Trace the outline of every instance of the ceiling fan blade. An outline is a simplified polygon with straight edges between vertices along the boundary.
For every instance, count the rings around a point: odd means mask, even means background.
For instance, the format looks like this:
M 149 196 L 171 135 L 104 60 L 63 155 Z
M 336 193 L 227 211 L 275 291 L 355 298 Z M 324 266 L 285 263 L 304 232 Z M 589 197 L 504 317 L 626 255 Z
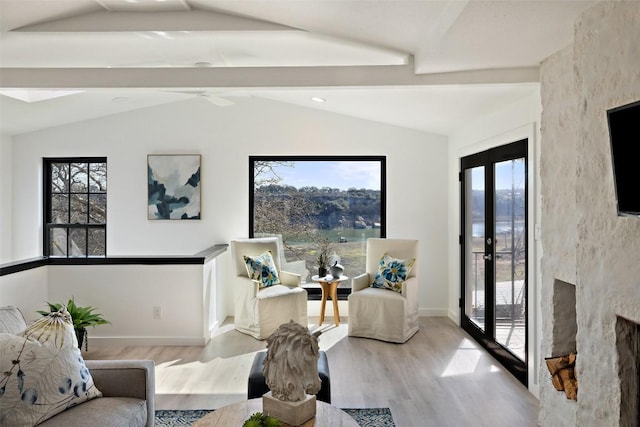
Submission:
M 173 91 L 162 91 L 164 92 L 184 94 L 191 95 L 205 99 L 211 103 L 217 106 L 226 106 L 233 105 L 234 102 L 224 97 L 205 91 L 191 91 L 185 90 L 183 91 L 177 90 Z
M 199 95 L 204 98 L 213 104 L 222 107 L 232 105 L 234 104 L 234 102 L 228 99 L 215 95 L 209 93 L 205 93 L 207 94 Z

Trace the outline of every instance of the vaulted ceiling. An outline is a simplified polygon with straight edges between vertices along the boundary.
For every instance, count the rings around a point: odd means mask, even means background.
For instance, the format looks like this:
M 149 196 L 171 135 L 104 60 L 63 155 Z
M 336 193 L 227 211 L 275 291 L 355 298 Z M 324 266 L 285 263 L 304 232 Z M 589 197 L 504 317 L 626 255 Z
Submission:
M 449 134 L 458 126 L 538 91 L 538 66 L 542 60 L 571 43 L 575 18 L 597 1 L 542 0 L 227 0 L 0 0 L 0 132 L 13 135 L 132 109 L 198 97 L 211 101 L 212 108 L 233 108 L 234 103 L 261 97 L 429 132 Z M 17 89 L 44 90 L 83 90 L 76 94 L 29 102 L 13 98 L 26 94 Z M 313 102 L 312 97 L 324 98 L 325 102 Z

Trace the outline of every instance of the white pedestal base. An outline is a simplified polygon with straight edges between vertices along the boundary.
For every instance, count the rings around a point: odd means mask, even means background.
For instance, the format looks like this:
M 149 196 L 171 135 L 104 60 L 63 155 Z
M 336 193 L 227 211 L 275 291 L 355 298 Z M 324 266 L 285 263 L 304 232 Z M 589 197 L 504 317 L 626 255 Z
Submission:
M 316 395 L 306 395 L 305 400 L 294 402 L 287 402 L 276 399 L 272 396 L 272 392 L 268 392 L 263 397 L 263 413 L 276 418 L 281 421 L 292 426 L 299 426 L 316 416 Z

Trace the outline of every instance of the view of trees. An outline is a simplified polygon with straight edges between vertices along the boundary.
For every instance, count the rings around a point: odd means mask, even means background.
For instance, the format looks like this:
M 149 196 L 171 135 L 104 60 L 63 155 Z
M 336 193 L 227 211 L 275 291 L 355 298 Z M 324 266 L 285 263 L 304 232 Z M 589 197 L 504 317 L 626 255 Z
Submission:
M 310 275 L 317 274 L 316 252 L 322 246 L 331 243 L 334 251 L 341 259 L 341 263 L 350 274 L 364 271 L 364 243 L 367 237 L 379 236 L 381 217 L 381 190 L 351 188 L 347 190 L 327 187 L 304 186 L 299 188 L 281 183 L 281 179 L 278 174 L 278 169 L 283 167 L 294 168 L 296 162 L 278 161 L 255 161 L 254 163 L 253 226 L 254 235 L 281 235 L 284 243 L 287 259 L 305 259 Z
M 47 222 L 49 231 L 49 251 L 51 256 L 104 256 L 106 252 L 106 237 L 104 225 L 106 221 L 106 210 L 107 166 L 106 162 L 92 162 L 52 161 L 49 166 L 50 197 Z
M 254 189 L 254 233 L 275 233 L 277 230 L 295 235 L 318 229 L 359 229 L 374 228 L 380 225 L 380 190 L 355 189 L 343 190 L 327 188 L 306 187 L 298 188 L 271 184 Z

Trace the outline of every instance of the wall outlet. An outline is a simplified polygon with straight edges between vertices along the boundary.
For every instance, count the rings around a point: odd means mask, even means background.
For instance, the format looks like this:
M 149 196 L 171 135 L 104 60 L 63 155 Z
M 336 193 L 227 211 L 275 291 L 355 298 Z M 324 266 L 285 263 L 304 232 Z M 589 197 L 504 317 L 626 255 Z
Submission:
M 160 306 L 154 306 L 153 309 L 153 319 L 157 320 L 161 320 L 162 316 L 162 311 Z

